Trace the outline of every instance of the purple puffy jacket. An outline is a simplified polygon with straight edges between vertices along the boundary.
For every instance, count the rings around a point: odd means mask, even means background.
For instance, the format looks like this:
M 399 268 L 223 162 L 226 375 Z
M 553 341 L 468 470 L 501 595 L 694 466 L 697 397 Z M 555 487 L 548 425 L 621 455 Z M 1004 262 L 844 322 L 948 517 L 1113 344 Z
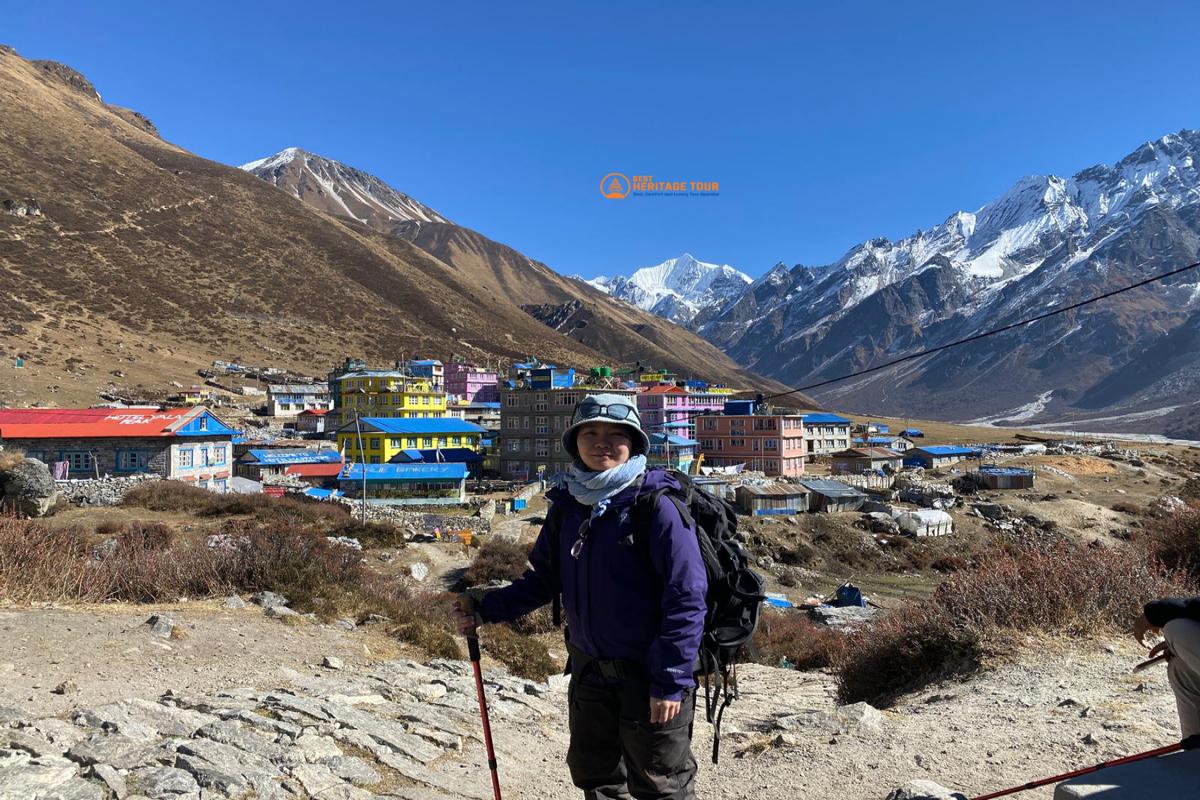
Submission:
M 662 488 L 679 489 L 678 482 L 663 470 L 648 470 L 640 487 L 636 484 L 615 495 L 603 515 L 593 521 L 578 560 L 569 554 L 579 529 L 592 510 L 578 503 L 563 487 L 549 490 L 547 498 L 562 509 L 558 541 L 563 603 L 571 644 L 594 658 L 644 662 L 649 668 L 652 697 L 678 701 L 684 690 L 695 686 L 693 671 L 703 631 L 706 608 L 707 579 L 694 528 L 686 526 L 670 498 L 660 498 L 650 518 L 650 530 L 640 532 L 649 548 L 639 549 L 633 542 L 633 505 L 638 496 Z M 546 524 L 542 529 L 530 555 L 530 569 L 511 585 L 486 594 L 479 612 L 485 622 L 511 621 L 553 601 L 554 583 L 551 550 L 553 538 Z

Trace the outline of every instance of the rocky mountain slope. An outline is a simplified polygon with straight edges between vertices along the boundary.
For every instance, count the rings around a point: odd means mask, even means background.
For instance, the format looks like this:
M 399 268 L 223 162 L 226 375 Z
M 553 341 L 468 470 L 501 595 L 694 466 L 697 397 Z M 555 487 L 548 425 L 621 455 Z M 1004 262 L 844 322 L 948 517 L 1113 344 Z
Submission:
M 310 153 L 289 149 L 242 167 L 318 209 L 340 217 L 352 217 L 377 231 L 404 239 L 451 268 L 489 303 L 520 308 L 562 335 L 617 361 L 666 365 L 678 371 L 709 376 L 736 385 L 780 389 L 782 385 L 744 371 L 711 344 L 695 334 L 656 315 L 617 301 L 583 281 L 566 277 L 510 247 L 457 224 L 365 172 Z M 365 214 L 355 202 L 364 192 L 364 187 L 371 187 L 371 197 L 388 198 L 388 214 Z
M 639 268 L 630 276 L 598 277 L 587 282 L 602 291 L 637 307 L 682 325 L 688 325 L 699 314 L 706 310 L 717 308 L 740 296 L 751 282 L 749 277 L 730 266 L 702 262 L 686 253 L 654 266 Z
M 701 314 L 694 322 L 702 334 L 753 369 L 794 385 L 813 383 L 1012 322 L 1093 296 L 1196 261 L 1200 246 L 1200 132 L 1185 130 L 1145 144 L 1112 166 L 1093 166 L 1069 177 L 1029 176 L 975 213 L 957 212 L 941 224 L 896 242 L 882 237 L 856 246 L 832 266 L 777 266 L 720 309 Z M 1200 350 L 1194 347 L 1200 309 L 1200 275 L 1200 270 L 996 337 L 820 390 L 817 398 L 840 407 L 894 414 L 1037 424 L 1054 421 L 1086 430 L 1165 431 L 1200 439 L 1200 429 L 1180 421 L 1194 418 L 1200 379 Z
M 502 296 L 489 292 L 486 283 L 399 237 L 382 233 L 356 219 L 380 222 L 389 213 L 364 203 L 355 220 L 327 214 L 286 193 L 243 171 L 205 160 L 158 138 L 137 114 L 105 105 L 83 77 L 65 67 L 51 69 L 0 49 L 0 211 L 0 295 L 0 352 L 25 356 L 25 369 L 10 370 L 0 385 L 0 403 L 94 403 L 97 392 L 114 383 L 160 387 L 171 379 L 192 382 L 195 370 L 216 358 L 263 363 L 318 375 L 348 353 L 384 362 L 406 352 L 496 360 L 535 354 L 566 364 L 585 366 L 618 358 L 548 328 Z M 689 346 L 658 345 L 630 326 L 613 328 L 624 348 L 680 370 L 743 384 L 755 379 L 693 334 Z M 408 213 L 444 218 L 414 203 Z

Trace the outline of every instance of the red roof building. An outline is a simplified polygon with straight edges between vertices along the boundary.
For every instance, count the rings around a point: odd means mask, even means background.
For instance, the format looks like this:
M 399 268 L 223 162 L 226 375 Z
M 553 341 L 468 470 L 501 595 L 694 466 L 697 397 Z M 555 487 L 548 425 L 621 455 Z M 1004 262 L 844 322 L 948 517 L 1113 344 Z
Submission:
M 228 427 L 203 406 L 190 408 L 0 409 L 0 446 L 6 449 L 19 449 L 51 466 L 58 479 L 154 473 L 166 478 L 182 480 L 220 492 L 227 491 L 232 461 L 231 438 L 238 432 Z

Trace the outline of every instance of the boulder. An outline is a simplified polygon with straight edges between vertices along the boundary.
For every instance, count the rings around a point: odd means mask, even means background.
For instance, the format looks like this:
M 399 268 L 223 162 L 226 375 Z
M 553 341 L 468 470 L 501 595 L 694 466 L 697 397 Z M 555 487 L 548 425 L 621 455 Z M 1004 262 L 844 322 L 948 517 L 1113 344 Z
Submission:
M 251 602 L 261 606 L 265 609 L 278 606 L 285 606 L 289 605 L 289 601 L 286 597 L 270 591 L 260 591 L 251 596 Z
M 52 474 L 45 463 L 37 459 L 25 458 L 13 466 L 0 473 L 0 506 L 26 517 L 44 517 L 58 500 L 58 493 Z
M 810 614 L 813 621 L 834 628 L 850 628 L 871 622 L 877 614 L 877 610 L 870 607 L 851 606 L 841 607 L 822 605 L 810 608 Z
M 971 506 L 979 515 L 987 519 L 996 520 L 1001 520 L 1006 519 L 1007 515 L 1003 506 L 995 503 L 975 503 Z

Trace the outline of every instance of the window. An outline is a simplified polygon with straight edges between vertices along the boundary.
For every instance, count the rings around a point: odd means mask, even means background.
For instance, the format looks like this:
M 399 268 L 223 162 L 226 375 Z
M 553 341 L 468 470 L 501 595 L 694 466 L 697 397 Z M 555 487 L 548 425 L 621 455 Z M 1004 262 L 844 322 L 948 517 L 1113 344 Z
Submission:
M 529 430 L 531 426 L 531 422 L 532 418 L 529 416 L 523 416 L 523 429 Z
M 763 440 L 763 450 L 774 450 L 778 448 L 778 440 L 769 438 Z
M 202 431 L 206 431 L 208 428 L 208 418 L 205 416 L 200 418 L 199 423 L 199 429 Z
M 506 394 L 504 398 L 505 405 L 509 407 L 515 407 L 519 405 L 519 397 L 514 394 Z
M 745 448 L 745 439 L 739 438 L 732 438 L 729 443 L 731 448 Z
M 446 437 L 440 437 L 438 441 L 438 446 L 443 447 L 448 446 L 448 441 Z
M 145 451 L 129 450 L 118 450 L 116 454 L 116 470 L 121 471 L 141 471 L 148 469 L 149 453 Z
M 534 405 L 534 410 L 539 412 L 543 412 L 547 411 L 548 402 L 542 401 L 537 401 Z
M 389 438 L 389 447 L 397 449 L 401 447 L 401 438 Z
M 557 454 L 561 453 L 562 449 L 562 444 L 560 439 L 555 439 L 553 442 L 553 453 Z
M 369 445 L 370 449 L 379 449 L 381 446 L 381 437 L 371 437 L 369 441 Z
M 511 440 L 509 443 L 509 451 L 513 453 L 518 453 L 521 449 L 521 444 L 520 440 Z
M 548 456 L 549 447 L 547 439 L 538 439 L 535 443 L 535 449 L 534 453 L 535 457 L 539 457 L 543 458 Z
M 453 445 L 458 446 L 462 444 L 462 436 L 454 436 L 450 439 Z
M 519 429 L 519 418 L 515 416 L 509 416 L 505 418 L 505 423 L 504 427 L 508 429 Z
M 178 463 L 180 467 L 193 467 L 194 457 L 193 449 L 189 447 L 190 448 L 181 448 L 178 452 Z
M 220 465 L 224 465 L 226 462 L 226 449 L 223 444 L 214 448 L 212 452 L 213 454 L 213 464 Z
M 708 431 L 713 431 L 717 430 L 717 419 L 704 419 L 704 429 Z
M 536 419 L 536 433 L 541 434 L 545 434 L 549 433 L 549 427 L 547 423 L 547 417 L 543 416 L 538 416 Z
M 204 467 L 209 465 L 209 452 L 206 447 L 197 448 L 198 458 L 198 462 L 197 466 Z
M 406 448 L 417 448 L 417 439 L 414 437 L 409 437 L 406 441 Z
M 371 455 L 370 458 L 370 463 L 377 464 L 381 463 L 381 456 Z
M 422 446 L 425 448 L 429 448 L 433 447 L 433 441 L 432 437 L 424 437 L 422 440 Z
M 213 489 L 221 493 L 225 493 L 227 490 L 228 481 L 224 479 L 212 482 Z

